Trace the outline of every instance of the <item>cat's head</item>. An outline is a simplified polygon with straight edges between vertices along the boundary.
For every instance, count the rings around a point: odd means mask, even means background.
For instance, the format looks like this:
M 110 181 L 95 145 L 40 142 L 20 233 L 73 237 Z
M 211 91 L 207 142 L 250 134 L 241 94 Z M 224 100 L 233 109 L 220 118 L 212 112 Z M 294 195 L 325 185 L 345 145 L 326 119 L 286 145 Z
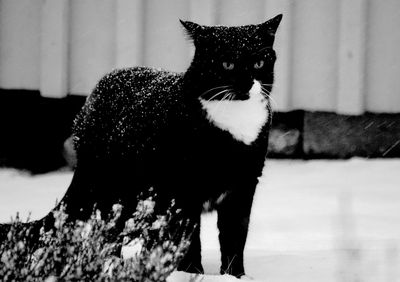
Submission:
M 253 87 L 255 83 L 259 83 L 266 95 L 271 91 L 272 85 L 274 78 L 274 67 L 276 56 L 273 46 L 276 31 L 283 15 L 279 15 L 261 24 L 235 27 L 217 26 L 205 26 L 186 21 L 181 21 L 189 37 L 193 41 L 195 48 L 195 52 L 193 60 L 184 77 L 194 90 L 192 94 L 206 100 L 247 100 L 249 97 L 249 90 Z

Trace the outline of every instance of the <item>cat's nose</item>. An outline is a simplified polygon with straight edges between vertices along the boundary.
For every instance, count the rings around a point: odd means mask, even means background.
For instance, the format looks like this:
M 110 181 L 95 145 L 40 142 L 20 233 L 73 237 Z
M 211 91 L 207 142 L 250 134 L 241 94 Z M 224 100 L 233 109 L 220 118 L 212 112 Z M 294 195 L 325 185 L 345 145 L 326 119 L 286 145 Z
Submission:
M 246 90 L 241 90 L 237 91 L 236 96 L 237 99 L 240 100 L 245 100 L 249 99 L 250 95 L 249 91 L 250 89 L 250 88 Z
M 239 100 L 244 101 L 249 99 L 250 97 L 249 93 L 248 92 L 246 93 L 237 93 L 236 96 L 236 100 Z
M 247 92 L 250 90 L 253 84 L 253 79 L 249 78 L 239 78 L 236 82 L 237 86 L 240 91 Z
M 241 100 L 245 100 L 249 98 L 249 91 L 251 88 L 253 84 L 253 81 L 251 80 L 248 80 L 244 81 L 240 81 L 237 86 L 237 98 Z

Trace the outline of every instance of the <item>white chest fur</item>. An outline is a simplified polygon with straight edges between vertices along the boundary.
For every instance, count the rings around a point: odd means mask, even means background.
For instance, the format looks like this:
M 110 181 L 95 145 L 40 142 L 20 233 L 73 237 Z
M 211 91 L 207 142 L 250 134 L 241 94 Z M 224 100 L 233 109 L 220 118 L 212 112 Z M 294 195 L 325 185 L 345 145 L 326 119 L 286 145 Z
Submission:
M 207 114 L 207 118 L 216 126 L 223 130 L 227 131 L 236 139 L 248 145 L 257 139 L 261 129 L 268 119 L 269 112 L 268 114 L 267 100 L 262 94 L 261 86 L 258 81 L 254 80 L 253 86 L 249 91 L 250 96 L 249 99 L 243 101 L 239 100 L 222 100 L 224 101 L 212 100 L 209 101 L 199 98 L 203 108 Z

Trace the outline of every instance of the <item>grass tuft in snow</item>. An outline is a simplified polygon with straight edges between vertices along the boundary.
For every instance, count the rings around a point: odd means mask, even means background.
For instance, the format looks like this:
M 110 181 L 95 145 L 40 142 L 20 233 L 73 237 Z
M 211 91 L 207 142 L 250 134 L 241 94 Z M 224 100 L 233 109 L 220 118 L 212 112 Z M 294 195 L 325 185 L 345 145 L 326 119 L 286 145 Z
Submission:
M 156 214 L 154 210 L 155 201 L 152 196 L 139 201 L 135 212 L 125 223 L 125 227 L 122 232 L 115 235 L 118 229 L 116 227 L 121 216 L 122 205 L 114 205 L 111 215 L 107 220 L 103 219 L 99 211 L 95 210 L 89 220 L 71 222 L 67 220 L 68 216 L 65 212 L 64 206 L 54 212 L 54 228 L 46 232 L 41 229 L 39 242 L 32 242 L 33 228 L 30 224 L 22 223 L 18 216 L 13 221 L 5 239 L 0 245 L 0 281 L 148 281 L 164 281 L 175 269 L 189 246 L 190 233 L 186 222 L 176 220 L 178 212 L 172 203 L 165 214 Z M 171 222 L 180 227 L 172 231 Z

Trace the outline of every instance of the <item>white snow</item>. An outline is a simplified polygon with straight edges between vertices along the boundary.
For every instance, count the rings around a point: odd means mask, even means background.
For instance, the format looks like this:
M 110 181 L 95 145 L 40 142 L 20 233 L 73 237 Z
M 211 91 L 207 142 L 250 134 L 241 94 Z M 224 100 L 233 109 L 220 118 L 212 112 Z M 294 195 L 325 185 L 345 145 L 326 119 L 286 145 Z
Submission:
M 258 281 L 308 281 L 368 281 L 400 281 L 400 159 L 375 160 L 353 159 L 346 161 L 308 161 L 268 160 L 259 184 L 254 202 L 248 239 L 245 252 L 246 273 Z M 54 205 L 56 198 L 61 198 L 72 177 L 70 172 L 58 172 L 34 177 L 9 169 L 1 169 L 0 174 L 0 222 L 6 221 L 19 210 L 23 219 L 31 210 L 33 219 L 39 218 L 47 213 Z M 219 247 L 216 227 L 216 213 L 203 215 L 202 227 L 203 264 L 208 275 L 193 278 L 190 274 L 175 272 L 168 282 L 191 281 L 236 281 L 232 276 L 219 276 Z
M 42 175 L 31 176 L 26 173 L 12 169 L 0 169 L 0 222 L 4 222 L 9 221 L 11 217 L 14 217 L 18 211 L 22 220 L 26 219 L 31 212 L 30 219 L 38 219 L 45 215 L 55 206 L 56 202 L 61 200 L 72 178 L 72 173 L 69 171 L 62 171 L 54 172 Z
M 137 257 L 140 253 L 142 251 L 143 245 L 143 239 L 135 238 L 124 247 L 122 247 L 121 254 L 121 255 L 124 259 L 133 258 Z
M 167 278 L 167 282 L 221 282 L 232 282 L 237 281 L 250 280 L 244 278 L 238 279 L 230 275 L 224 274 L 226 275 L 201 275 L 188 273 L 180 271 L 175 271 Z M 251 281 L 256 282 L 258 281 L 251 279 L 250 278 Z

